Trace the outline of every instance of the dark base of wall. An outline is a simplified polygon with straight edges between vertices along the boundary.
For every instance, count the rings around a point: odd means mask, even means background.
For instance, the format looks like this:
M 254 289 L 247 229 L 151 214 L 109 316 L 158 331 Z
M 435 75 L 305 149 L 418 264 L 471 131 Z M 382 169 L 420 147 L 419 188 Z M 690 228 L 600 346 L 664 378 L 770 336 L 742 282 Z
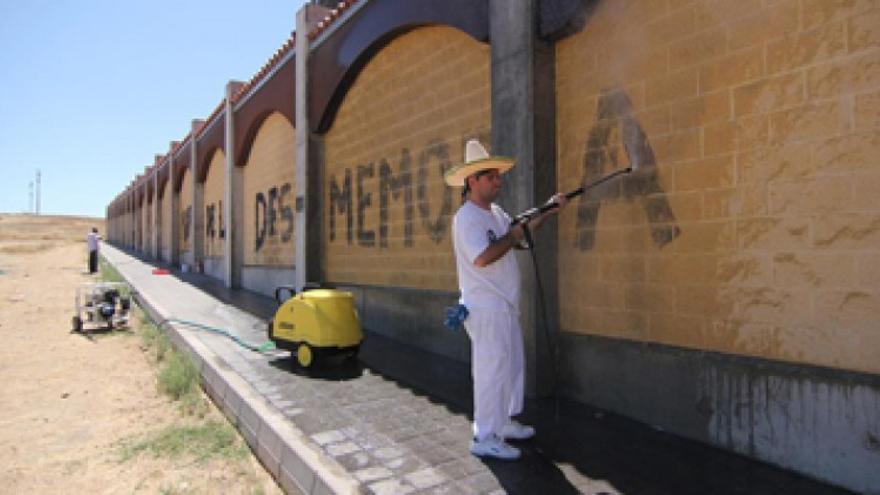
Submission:
M 444 326 L 445 308 L 457 304 L 458 295 L 454 293 L 398 288 L 389 288 L 345 285 L 338 284 L 336 288 L 349 291 L 354 294 L 362 325 L 371 331 L 418 348 L 463 362 L 470 363 L 470 344 L 467 335 L 463 330 L 451 331 Z
M 880 477 L 876 476 L 876 469 L 880 464 L 880 377 L 818 367 L 806 366 L 599 337 L 563 333 L 560 338 L 560 381 L 564 392 L 577 400 L 639 420 L 676 434 L 712 444 L 863 493 L 880 493 Z

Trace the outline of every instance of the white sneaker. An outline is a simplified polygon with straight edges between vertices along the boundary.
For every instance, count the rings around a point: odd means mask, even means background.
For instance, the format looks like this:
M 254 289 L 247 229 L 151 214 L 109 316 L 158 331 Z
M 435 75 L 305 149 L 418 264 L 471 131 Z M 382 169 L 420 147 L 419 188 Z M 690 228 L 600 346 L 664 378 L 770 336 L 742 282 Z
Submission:
M 471 444 L 470 449 L 471 453 L 478 457 L 491 457 L 504 460 L 515 460 L 519 458 L 521 454 L 519 449 L 506 443 L 502 439 L 495 435 L 491 435 L 481 441 L 474 439 Z
M 504 439 L 523 440 L 532 438 L 535 434 L 535 429 L 530 426 L 522 424 L 515 420 L 511 419 L 509 423 L 504 426 L 501 433 Z

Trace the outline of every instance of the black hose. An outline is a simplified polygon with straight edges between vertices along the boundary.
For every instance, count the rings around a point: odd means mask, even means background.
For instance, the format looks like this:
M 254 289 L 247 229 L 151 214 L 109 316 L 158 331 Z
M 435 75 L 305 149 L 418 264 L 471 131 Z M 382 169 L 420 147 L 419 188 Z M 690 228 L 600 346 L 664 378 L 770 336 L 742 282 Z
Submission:
M 559 405 L 558 380 L 559 370 L 558 347 L 550 335 L 545 296 L 535 249 L 534 241 L 528 226 L 528 222 L 523 222 L 522 226 L 525 240 L 531 254 L 537 288 L 541 318 L 546 344 L 546 350 L 550 359 L 553 363 L 552 392 L 554 399 L 554 421 L 558 424 L 559 418 Z

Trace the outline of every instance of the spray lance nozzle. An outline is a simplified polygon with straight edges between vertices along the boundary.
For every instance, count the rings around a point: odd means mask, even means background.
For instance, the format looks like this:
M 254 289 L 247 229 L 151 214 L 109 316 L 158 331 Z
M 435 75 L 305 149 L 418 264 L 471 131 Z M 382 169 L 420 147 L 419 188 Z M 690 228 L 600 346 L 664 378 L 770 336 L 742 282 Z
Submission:
M 618 176 L 629 173 L 633 171 L 633 167 L 629 167 L 613 172 L 591 183 L 569 192 L 565 194 L 566 199 L 570 199 L 582 195 L 587 191 L 600 185 Z M 511 226 L 527 222 L 538 216 L 560 206 L 554 201 L 539 207 L 534 207 L 527 210 L 516 215 L 511 222 Z

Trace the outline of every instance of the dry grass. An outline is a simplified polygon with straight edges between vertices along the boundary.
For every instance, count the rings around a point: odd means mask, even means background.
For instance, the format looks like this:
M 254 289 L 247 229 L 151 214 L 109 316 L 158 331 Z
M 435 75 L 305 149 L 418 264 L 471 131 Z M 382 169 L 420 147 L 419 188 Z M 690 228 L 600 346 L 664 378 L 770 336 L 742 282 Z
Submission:
M 104 232 L 105 222 L 102 218 L 63 216 L 38 216 L 27 214 L 0 214 L 0 254 L 12 255 L 33 254 L 40 253 L 64 245 L 68 245 L 72 243 L 85 243 L 85 237 L 92 227 L 98 228 L 100 234 Z

